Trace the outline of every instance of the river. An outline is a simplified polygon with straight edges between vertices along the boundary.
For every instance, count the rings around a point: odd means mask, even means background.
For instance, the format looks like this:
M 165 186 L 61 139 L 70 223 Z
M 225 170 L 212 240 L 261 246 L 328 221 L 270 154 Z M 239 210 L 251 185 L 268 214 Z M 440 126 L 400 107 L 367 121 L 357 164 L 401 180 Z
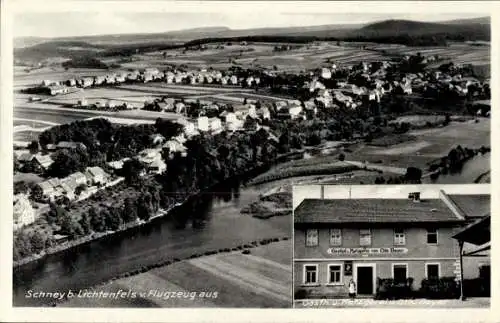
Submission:
M 441 174 L 437 179 L 433 181 L 429 178 L 426 178 L 424 182 L 432 184 L 469 184 L 473 183 L 480 175 L 486 172 L 491 169 L 491 160 L 490 162 L 491 152 L 483 155 L 479 154 L 475 156 L 469 160 L 465 162 L 460 172 L 455 174 Z
M 226 193 L 207 193 L 192 199 L 165 217 L 155 219 L 149 224 L 97 240 L 23 266 L 14 270 L 13 306 L 48 306 L 47 298 L 35 299 L 25 297 L 27 290 L 51 292 L 83 289 L 102 283 L 118 275 L 169 259 L 182 258 L 212 250 L 235 247 L 253 241 L 268 238 L 291 236 L 292 222 L 290 216 L 280 216 L 263 220 L 239 213 L 241 208 L 256 199 L 261 190 L 257 187 L 239 188 L 239 184 L 219 190 Z

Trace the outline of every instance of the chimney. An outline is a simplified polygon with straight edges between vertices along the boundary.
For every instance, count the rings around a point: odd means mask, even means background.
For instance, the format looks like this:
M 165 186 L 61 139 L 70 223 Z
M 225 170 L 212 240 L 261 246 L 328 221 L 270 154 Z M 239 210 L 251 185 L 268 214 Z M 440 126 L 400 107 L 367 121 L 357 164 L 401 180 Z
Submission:
M 412 200 L 414 201 L 412 202 L 420 202 L 420 192 L 411 192 L 410 194 L 409 192 L 408 198 Z
M 325 198 L 324 191 L 324 185 L 321 185 L 321 199 L 324 199 Z

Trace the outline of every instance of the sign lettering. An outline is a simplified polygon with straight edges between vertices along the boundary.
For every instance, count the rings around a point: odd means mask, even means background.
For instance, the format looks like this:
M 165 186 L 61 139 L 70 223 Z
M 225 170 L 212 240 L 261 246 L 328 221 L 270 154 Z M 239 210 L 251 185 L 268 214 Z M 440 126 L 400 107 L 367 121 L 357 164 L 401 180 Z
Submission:
M 376 255 L 399 254 L 404 254 L 408 253 L 408 248 L 392 247 L 388 248 L 329 248 L 327 251 L 328 254 L 333 255 L 354 255 L 352 256 L 361 255 Z

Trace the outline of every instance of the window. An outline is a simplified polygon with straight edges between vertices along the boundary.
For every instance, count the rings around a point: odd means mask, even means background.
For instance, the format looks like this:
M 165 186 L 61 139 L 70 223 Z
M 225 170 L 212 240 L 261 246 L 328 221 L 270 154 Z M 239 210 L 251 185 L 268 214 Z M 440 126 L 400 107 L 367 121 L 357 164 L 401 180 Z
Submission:
M 393 264 L 393 279 L 394 279 L 396 283 L 402 283 L 406 282 L 407 278 L 407 268 L 408 270 L 407 264 Z
M 316 229 L 310 229 L 306 231 L 306 246 L 317 246 L 318 244 L 318 230 Z
M 426 264 L 426 275 L 427 279 L 438 279 L 440 276 L 440 268 L 439 264 Z
M 341 229 L 331 229 L 330 232 L 330 245 L 335 246 L 340 246 L 342 243 L 342 236 Z
M 438 233 L 436 229 L 427 229 L 427 243 L 430 244 L 437 244 L 438 242 Z
M 360 229 L 360 245 L 363 246 L 371 245 L 371 230 L 369 229 Z
M 395 229 L 394 232 L 394 245 L 405 245 L 405 233 L 403 229 Z
M 316 284 L 317 282 L 317 265 L 304 265 L 304 284 Z
M 328 283 L 331 284 L 341 284 L 342 282 L 342 265 L 332 264 L 328 266 L 329 272 L 329 276 Z

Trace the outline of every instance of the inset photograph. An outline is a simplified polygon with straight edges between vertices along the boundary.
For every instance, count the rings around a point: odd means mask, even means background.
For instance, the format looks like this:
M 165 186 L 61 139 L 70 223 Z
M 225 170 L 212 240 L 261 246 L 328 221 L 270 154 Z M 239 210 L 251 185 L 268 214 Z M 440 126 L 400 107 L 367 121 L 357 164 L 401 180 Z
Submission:
M 294 308 L 363 307 L 490 307 L 490 184 L 475 184 L 469 185 L 357 185 L 353 186 L 333 185 L 325 186 L 315 185 L 294 187 Z

